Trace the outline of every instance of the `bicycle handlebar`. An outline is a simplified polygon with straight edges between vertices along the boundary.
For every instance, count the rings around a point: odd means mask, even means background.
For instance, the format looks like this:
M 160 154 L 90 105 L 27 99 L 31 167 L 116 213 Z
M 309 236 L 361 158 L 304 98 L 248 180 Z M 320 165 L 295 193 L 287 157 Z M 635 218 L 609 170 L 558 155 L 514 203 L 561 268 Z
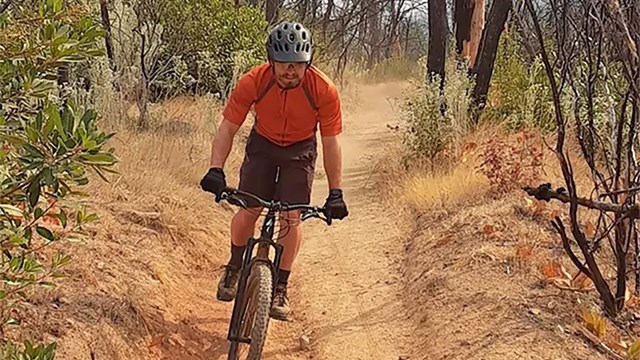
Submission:
M 239 196 L 248 197 L 256 201 L 261 206 L 274 211 L 283 211 L 302 210 L 301 219 L 303 221 L 309 218 L 318 218 L 324 221 L 327 225 L 331 225 L 332 219 L 326 215 L 326 211 L 324 207 L 312 206 L 301 204 L 290 205 L 279 201 L 274 201 L 268 202 L 253 194 L 237 189 L 228 187 L 223 190 L 220 196 L 220 200 L 225 200 L 231 204 L 245 208 L 248 208 L 247 202 Z

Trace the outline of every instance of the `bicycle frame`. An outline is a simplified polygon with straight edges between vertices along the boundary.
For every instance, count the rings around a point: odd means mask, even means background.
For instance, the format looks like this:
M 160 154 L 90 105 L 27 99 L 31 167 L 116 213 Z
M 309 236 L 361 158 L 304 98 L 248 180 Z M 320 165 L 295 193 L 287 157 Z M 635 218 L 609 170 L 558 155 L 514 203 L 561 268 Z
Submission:
M 246 283 L 254 263 L 261 262 L 268 264 L 272 271 L 273 280 L 272 299 L 275 292 L 283 249 L 282 245 L 273 240 L 277 216 L 276 215 L 282 211 L 297 209 L 309 211 L 301 216 L 301 222 L 310 217 L 316 217 L 322 219 L 329 225 L 331 224 L 331 218 L 324 218 L 319 215 L 324 209 L 302 205 L 297 205 L 291 206 L 278 202 L 267 202 L 248 193 L 244 193 L 244 195 L 249 195 L 259 202 L 261 206 L 267 208 L 267 213 L 261 229 L 260 235 L 257 239 L 252 236 L 249 239 L 247 246 L 243 255 L 243 265 L 238 284 L 238 291 L 234 303 L 227 340 L 234 342 L 239 342 L 248 344 L 252 343 L 250 339 L 239 336 L 239 325 L 243 303 Z M 227 200 L 233 199 L 241 204 L 241 206 L 246 208 L 246 203 L 237 198 L 233 198 L 237 194 L 243 194 L 242 192 L 233 189 L 229 189 L 231 192 Z M 269 252 L 272 246 L 275 251 L 274 261 L 269 260 Z M 252 256 L 255 246 L 259 246 L 255 257 Z

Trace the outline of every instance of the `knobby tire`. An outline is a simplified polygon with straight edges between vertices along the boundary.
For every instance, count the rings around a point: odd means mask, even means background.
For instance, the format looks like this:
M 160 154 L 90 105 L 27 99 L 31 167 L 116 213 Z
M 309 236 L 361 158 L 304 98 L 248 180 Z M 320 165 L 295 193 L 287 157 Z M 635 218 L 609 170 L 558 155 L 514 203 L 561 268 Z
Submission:
M 257 262 L 252 267 L 247 283 L 242 306 L 243 310 L 241 314 L 241 319 L 239 325 L 240 330 L 239 335 L 244 337 L 248 337 L 252 340 L 250 345 L 242 343 L 232 342 L 229 351 L 229 360 L 260 360 L 266 339 L 269 321 L 273 290 L 273 279 L 271 269 L 267 264 Z M 244 359 L 240 359 L 240 348 L 249 346 L 249 355 Z

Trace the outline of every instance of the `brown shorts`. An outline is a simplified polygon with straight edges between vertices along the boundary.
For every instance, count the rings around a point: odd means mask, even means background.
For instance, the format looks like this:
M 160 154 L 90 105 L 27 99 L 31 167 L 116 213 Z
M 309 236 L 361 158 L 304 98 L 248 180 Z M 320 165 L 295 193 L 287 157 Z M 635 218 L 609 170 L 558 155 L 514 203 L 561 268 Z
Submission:
M 290 204 L 309 204 L 317 156 L 317 142 L 316 137 L 284 147 L 276 145 L 252 129 L 247 141 L 244 160 L 241 167 L 239 189 L 256 195 L 267 201 L 277 200 Z

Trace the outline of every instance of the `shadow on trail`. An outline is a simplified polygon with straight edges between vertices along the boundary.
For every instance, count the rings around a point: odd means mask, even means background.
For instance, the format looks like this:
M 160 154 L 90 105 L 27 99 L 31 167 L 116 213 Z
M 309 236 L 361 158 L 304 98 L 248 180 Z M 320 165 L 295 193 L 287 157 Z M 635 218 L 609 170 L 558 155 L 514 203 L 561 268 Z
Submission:
M 361 328 L 380 324 L 389 323 L 395 320 L 401 319 L 405 319 L 406 315 L 403 310 L 399 308 L 397 300 L 391 300 L 361 313 L 357 316 L 339 323 L 333 324 L 328 324 L 324 326 L 313 329 L 313 341 L 317 342 L 321 341 L 338 333 L 358 332 Z

